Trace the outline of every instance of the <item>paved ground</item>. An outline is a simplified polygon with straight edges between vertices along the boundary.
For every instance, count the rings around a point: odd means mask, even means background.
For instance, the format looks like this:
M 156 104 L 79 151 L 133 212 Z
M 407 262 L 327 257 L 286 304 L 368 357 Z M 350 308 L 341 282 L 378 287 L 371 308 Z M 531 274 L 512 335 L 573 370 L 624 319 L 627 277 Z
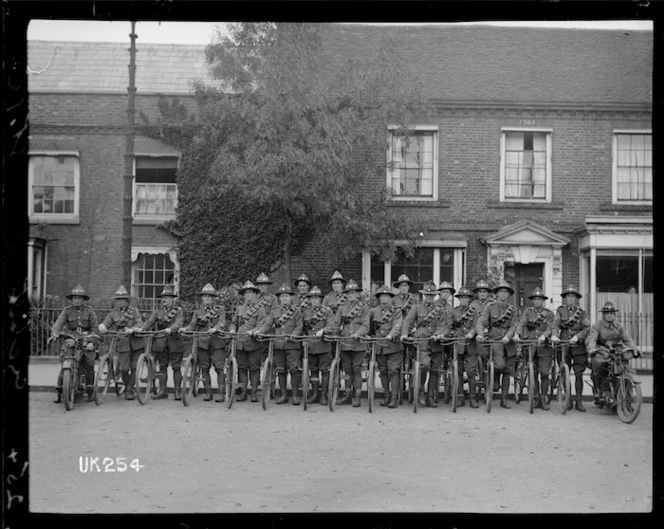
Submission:
M 653 405 L 645 404 L 638 419 L 631 425 L 621 424 L 616 415 L 589 405 L 587 413 L 536 410 L 531 416 L 523 403 L 505 411 L 495 404 L 491 412 L 465 407 L 453 414 L 448 406 L 413 413 L 411 407 L 379 408 L 369 415 L 365 400 L 361 408 L 341 407 L 334 412 L 315 404 L 305 413 L 301 406 L 273 405 L 265 412 L 259 404 L 237 403 L 229 410 L 225 405 L 196 399 L 188 408 L 171 398 L 142 405 L 108 394 L 105 404 L 81 403 L 70 413 L 52 402 L 52 392 L 30 391 L 30 511 L 76 513 L 356 512 L 363 511 L 414 512 L 557 513 L 648 512 L 652 505 Z M 120 457 L 139 460 L 142 469 L 117 472 Z M 99 458 L 99 470 L 81 472 L 89 458 Z M 104 472 L 103 457 L 112 458 L 114 472 Z

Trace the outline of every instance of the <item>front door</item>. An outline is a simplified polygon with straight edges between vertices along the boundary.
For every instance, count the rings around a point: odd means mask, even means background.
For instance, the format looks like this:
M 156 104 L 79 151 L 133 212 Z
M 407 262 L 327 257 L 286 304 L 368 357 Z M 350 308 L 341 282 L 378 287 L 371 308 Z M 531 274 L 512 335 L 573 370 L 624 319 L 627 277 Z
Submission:
M 537 286 L 543 288 L 544 263 L 526 264 L 514 263 L 514 288 L 515 292 L 513 300 L 514 304 L 523 312 L 527 307 L 532 306 L 532 301 L 527 298 Z

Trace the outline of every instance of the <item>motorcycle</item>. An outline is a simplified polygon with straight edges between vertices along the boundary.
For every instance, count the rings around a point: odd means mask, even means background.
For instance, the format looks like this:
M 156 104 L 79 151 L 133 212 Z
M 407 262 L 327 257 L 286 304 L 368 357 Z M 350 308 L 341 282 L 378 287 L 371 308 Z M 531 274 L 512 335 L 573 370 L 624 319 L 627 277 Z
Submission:
M 62 391 L 66 411 L 73 410 L 76 396 L 79 393 L 83 394 L 86 390 L 86 373 L 79 373 L 81 355 L 91 350 L 88 346 L 90 343 L 94 349 L 94 339 L 99 339 L 99 336 L 92 334 L 85 334 L 78 336 L 66 333 L 60 333 L 56 338 L 64 340 L 61 350 L 60 358 L 62 363 Z M 93 379 L 90 384 L 94 383 Z M 96 354 L 96 350 L 92 349 Z

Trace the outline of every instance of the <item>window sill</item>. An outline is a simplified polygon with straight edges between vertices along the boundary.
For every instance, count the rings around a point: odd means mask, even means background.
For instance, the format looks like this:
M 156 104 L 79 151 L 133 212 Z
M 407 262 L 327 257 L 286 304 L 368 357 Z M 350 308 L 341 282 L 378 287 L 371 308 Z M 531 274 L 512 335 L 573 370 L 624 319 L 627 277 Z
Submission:
M 418 200 L 396 199 L 390 199 L 389 206 L 394 207 L 409 207 L 432 208 L 447 208 L 451 207 L 451 202 L 449 199 L 429 200 Z
M 154 217 L 144 216 L 138 217 L 134 217 L 132 221 L 132 225 L 159 225 L 163 223 L 168 221 L 175 220 L 176 216 L 174 215 L 168 215 L 170 216 Z
M 534 209 L 557 210 L 564 210 L 564 205 L 560 203 L 532 202 L 502 202 L 493 200 L 495 201 L 486 201 L 486 209 Z
M 80 224 L 80 220 L 78 216 L 65 216 L 61 217 L 48 215 L 29 215 L 29 224 L 38 224 L 61 225 L 75 225 Z
M 599 209 L 600 211 L 621 212 L 647 211 L 652 213 L 653 209 L 653 204 L 650 202 L 646 202 L 642 204 L 618 204 L 606 203 L 600 204 Z

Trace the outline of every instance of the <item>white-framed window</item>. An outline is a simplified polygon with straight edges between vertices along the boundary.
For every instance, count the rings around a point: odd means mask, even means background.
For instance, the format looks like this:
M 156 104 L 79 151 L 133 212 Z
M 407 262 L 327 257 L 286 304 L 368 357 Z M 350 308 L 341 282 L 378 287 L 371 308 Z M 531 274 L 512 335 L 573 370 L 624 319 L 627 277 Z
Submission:
M 391 287 L 401 274 L 405 274 L 415 283 L 411 287 L 411 293 L 417 293 L 427 281 L 432 280 L 438 285 L 443 281 L 447 281 L 453 284 L 457 290 L 465 283 L 465 264 L 466 243 L 461 241 L 424 241 L 421 246 L 415 249 L 412 256 L 408 256 L 404 251 L 398 250 L 395 259 L 383 262 L 376 256 L 371 255 L 365 251 L 363 255 L 363 288 L 369 290 L 373 293 L 384 283 Z
M 132 297 L 144 299 L 156 299 L 166 285 L 171 285 L 177 290 L 179 271 L 177 256 L 174 250 L 169 248 L 149 247 L 133 247 L 132 252 Z
M 29 218 L 30 222 L 38 222 L 72 224 L 79 222 L 80 172 L 78 152 L 45 152 L 30 152 L 28 173 L 29 183 L 28 203 Z
M 652 175 L 652 131 L 641 130 L 637 131 L 618 131 L 614 132 L 613 147 L 613 204 L 652 204 L 652 188 L 653 184 Z
M 523 202 L 541 202 L 550 203 L 552 195 L 551 144 L 551 129 L 520 129 L 502 128 L 501 133 L 500 199 L 504 202 L 516 201 Z
M 397 127 L 389 127 L 388 134 L 387 165 L 387 176 L 386 185 L 391 190 L 392 198 L 396 200 L 434 201 L 438 199 L 438 126 L 419 125 L 409 129 L 409 134 L 402 134 Z
M 175 211 L 177 204 L 177 194 L 176 173 L 178 165 L 178 157 L 174 156 L 136 155 L 135 161 L 134 198 L 134 220 L 140 220 L 161 222 L 175 217 Z

